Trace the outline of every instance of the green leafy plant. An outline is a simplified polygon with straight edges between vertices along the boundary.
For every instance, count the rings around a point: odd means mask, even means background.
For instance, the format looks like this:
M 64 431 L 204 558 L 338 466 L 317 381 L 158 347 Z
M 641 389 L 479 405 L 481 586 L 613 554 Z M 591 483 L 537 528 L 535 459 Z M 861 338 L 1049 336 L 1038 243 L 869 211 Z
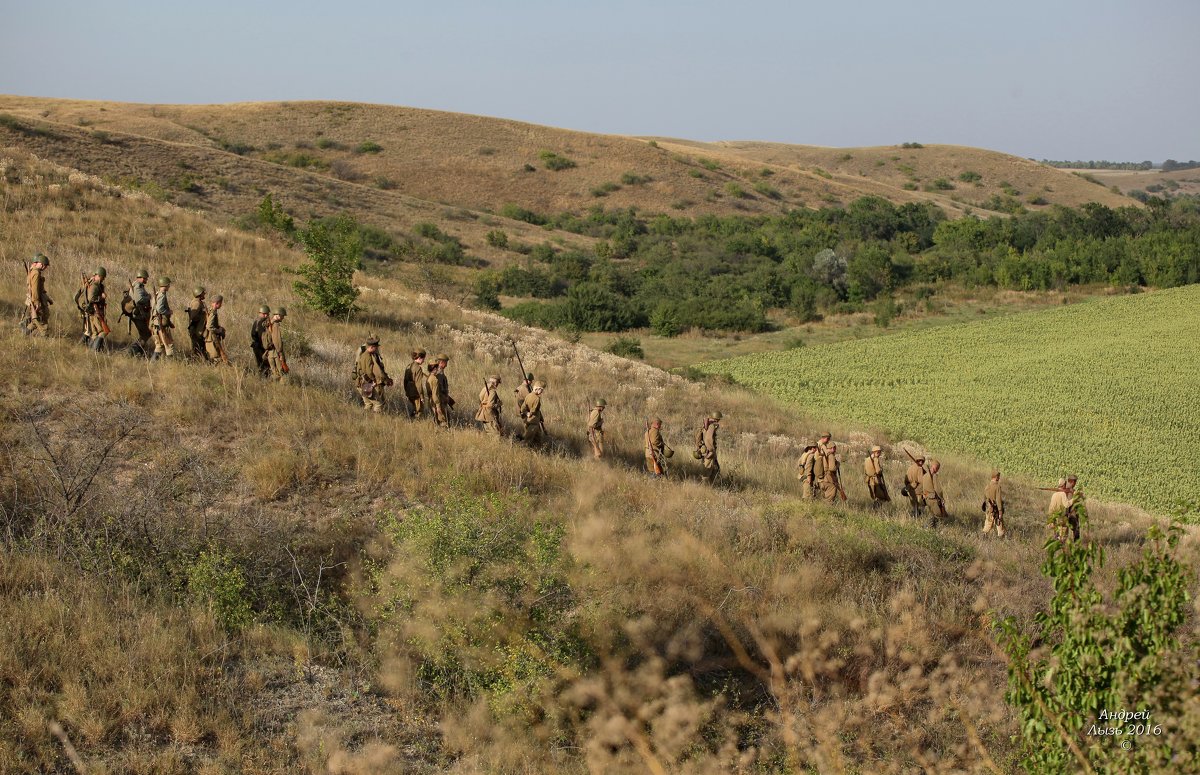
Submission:
M 363 252 L 362 238 L 358 223 L 350 216 L 340 215 L 332 218 L 315 221 L 298 233 L 297 237 L 309 260 L 293 271 L 302 278 L 293 283 L 293 288 L 305 306 L 322 312 L 331 317 L 347 318 L 357 310 L 355 303 L 359 293 L 352 280 L 354 272 L 360 268 Z
M 566 157 L 551 151 L 543 151 L 538 155 L 546 168 L 553 171 L 560 171 L 573 168 L 577 166 L 576 162 Z
M 1042 571 L 1055 588 L 1048 609 L 1035 615 L 1035 633 L 1024 632 L 1011 617 L 998 622 L 999 640 L 1009 660 L 1007 700 L 1020 714 L 1023 770 L 1031 772 L 1081 771 L 1108 773 L 1163 771 L 1153 765 L 1170 761 L 1178 771 L 1191 771 L 1200 761 L 1196 741 L 1180 740 L 1181 715 L 1162 705 L 1173 702 L 1160 688 L 1189 682 L 1179 671 L 1194 670 L 1195 658 L 1174 659 L 1182 647 L 1177 632 L 1185 620 L 1192 573 L 1176 554 L 1182 530 L 1176 525 L 1165 531 L 1151 527 L 1142 559 L 1118 571 L 1115 591 L 1105 596 L 1093 575 L 1104 564 L 1104 550 L 1093 541 L 1047 540 Z M 1148 724 L 1126 726 L 1118 714 L 1149 712 Z M 1077 509 L 1081 530 L 1087 526 L 1086 505 L 1081 496 Z M 1061 536 L 1065 514 L 1053 516 Z

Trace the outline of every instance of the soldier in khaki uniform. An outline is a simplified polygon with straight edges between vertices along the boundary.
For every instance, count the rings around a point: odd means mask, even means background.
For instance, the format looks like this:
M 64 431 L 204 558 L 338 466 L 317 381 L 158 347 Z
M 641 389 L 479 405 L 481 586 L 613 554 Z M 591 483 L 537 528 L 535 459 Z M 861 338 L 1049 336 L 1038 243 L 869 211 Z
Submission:
M 533 373 L 527 373 L 523 382 L 513 391 L 516 398 L 516 405 L 519 407 L 523 406 L 526 398 L 532 393 L 532 386 L 535 379 Z
M 425 349 L 418 349 L 411 352 L 412 361 L 404 373 L 403 384 L 406 399 L 409 405 L 409 411 L 410 417 L 419 417 L 429 407 L 428 396 L 428 383 L 424 368 L 426 353 Z
M 665 475 L 667 471 L 666 460 L 673 456 L 674 452 L 666 444 L 661 432 L 662 420 L 656 417 L 651 419 L 644 435 L 645 458 L 646 468 L 649 473 L 655 477 L 660 477 Z
M 539 447 L 545 440 L 547 435 L 545 430 L 544 419 L 541 408 L 542 395 L 546 385 L 539 380 L 532 383 L 532 390 L 526 397 L 521 410 L 522 417 L 524 421 L 524 431 L 521 439 L 527 444 L 533 447 Z
M 1001 474 L 999 470 L 992 470 L 991 478 L 984 491 L 981 507 L 984 514 L 983 534 L 988 534 L 994 526 L 997 538 L 1003 538 L 1005 534 L 1004 520 L 1005 512 L 1005 505 L 1003 499 L 1001 484 Z
M 493 374 L 486 379 L 484 386 L 479 395 L 479 401 L 480 407 L 475 417 L 476 421 L 482 424 L 486 431 L 497 436 L 503 436 L 503 431 L 500 418 L 502 407 L 502 402 L 498 390 L 501 380 L 499 375 Z
M 204 337 L 205 349 L 208 360 L 214 363 L 230 365 L 224 345 L 226 333 L 220 322 L 219 312 L 223 306 L 223 296 L 219 294 L 211 300 L 207 314 L 204 329 Z
M 427 378 L 430 405 L 438 427 L 449 428 L 449 413 L 455 402 L 450 395 L 447 378 L 444 373 L 450 356 L 443 354 L 436 355 L 435 363 L 429 366 L 429 374 Z
M 174 326 L 172 319 L 172 311 L 169 303 L 168 294 L 171 284 L 170 277 L 160 277 L 157 282 L 158 288 L 154 301 L 151 319 L 151 327 L 155 344 L 152 360 L 173 356 L 174 352 L 173 338 L 170 331 Z
M 263 344 L 264 334 L 270 325 L 271 311 L 268 305 L 262 305 L 259 309 L 258 317 L 253 321 L 250 333 L 251 347 L 257 369 L 262 377 L 266 378 L 270 376 L 270 367 L 266 357 L 266 351 Z
M 922 507 L 921 492 L 921 483 L 925 473 L 925 455 L 917 455 L 906 470 L 902 493 L 908 497 L 911 508 L 911 513 L 914 518 L 920 516 Z
M 371 334 L 360 350 L 354 367 L 353 376 L 357 390 L 363 402 L 364 408 L 377 413 L 383 412 L 385 406 L 385 391 L 393 382 L 386 372 L 379 350 L 379 339 Z
M 822 476 L 820 483 L 822 498 L 829 503 L 833 503 L 837 500 L 838 496 L 843 494 L 843 489 L 840 480 L 840 462 L 837 455 L 837 444 L 829 443 L 825 448 L 824 454 L 820 456 Z
M 1077 477 L 1072 475 L 1064 479 L 1060 479 L 1056 490 L 1052 496 L 1048 509 L 1049 522 L 1055 529 L 1057 538 L 1061 541 L 1066 541 L 1068 537 L 1078 541 L 1080 537 L 1079 517 L 1077 511 L 1078 498 L 1076 492 Z
M 49 308 L 53 303 L 46 290 L 45 276 L 44 271 L 48 268 L 50 261 L 48 257 L 39 252 L 34 256 L 27 274 L 26 318 L 22 325 L 22 329 L 27 335 L 48 336 Z
M 271 379 L 278 382 L 284 382 L 290 370 L 287 362 L 282 333 L 282 324 L 287 315 L 287 309 L 280 307 L 271 315 L 270 322 L 264 330 L 261 339 L 261 343 L 269 369 Z
M 797 477 L 801 482 L 803 498 L 808 499 L 814 497 L 814 466 L 817 453 L 817 445 L 805 443 L 802 453 L 797 463 Z
M 587 436 L 592 448 L 595 459 L 599 459 L 603 456 L 604 446 L 603 414 L 606 407 L 606 400 L 602 398 L 596 401 L 590 413 L 587 424 Z
M 137 274 L 134 281 L 130 287 L 130 296 L 131 308 L 127 313 L 133 326 L 137 331 L 137 340 L 135 352 L 140 350 L 139 354 L 144 355 L 149 353 L 150 340 L 153 336 L 150 325 L 152 298 L 146 288 L 149 275 L 148 270 L 142 269 Z
M 720 471 L 718 455 L 718 434 L 719 424 L 723 416 L 721 412 L 715 410 L 705 421 L 701 429 L 697 430 L 695 457 L 701 461 L 704 469 L 703 477 L 710 485 L 714 483 Z
M 921 478 L 920 490 L 924 507 L 930 512 L 931 527 L 937 527 L 939 520 L 946 520 L 948 516 L 945 506 L 944 494 L 937 476 L 940 469 L 940 461 L 930 459 L 928 469 Z
M 890 502 L 890 498 L 885 481 L 881 457 L 882 449 L 879 445 L 871 446 L 870 455 L 864 460 L 864 476 L 873 508 L 879 508 L 885 503 Z
M 186 309 L 188 317 L 188 332 L 191 345 L 191 359 L 207 360 L 204 332 L 206 317 L 206 288 L 197 286 L 193 291 L 193 298 L 189 303 Z
M 108 276 L 108 271 L 101 266 L 97 267 L 76 295 L 76 303 L 82 308 L 84 315 L 82 342 L 91 350 L 98 353 L 104 346 L 104 337 L 109 335 L 108 320 L 108 294 L 104 288 L 104 281 Z

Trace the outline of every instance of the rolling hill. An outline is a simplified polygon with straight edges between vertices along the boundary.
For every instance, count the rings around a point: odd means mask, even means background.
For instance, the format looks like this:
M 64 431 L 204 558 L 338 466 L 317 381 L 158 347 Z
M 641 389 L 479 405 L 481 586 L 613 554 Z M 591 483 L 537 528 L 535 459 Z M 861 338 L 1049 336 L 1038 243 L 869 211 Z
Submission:
M 261 176 L 260 188 L 272 186 L 280 175 L 304 169 L 303 185 L 349 203 L 383 198 L 403 213 L 408 207 L 397 195 L 478 212 L 495 212 L 508 202 L 542 213 L 632 206 L 650 212 L 749 214 L 848 202 L 872 194 L 897 202 L 933 201 L 952 215 L 1006 205 L 1006 196 L 1030 207 L 1098 201 L 1113 206 L 1137 203 L 1067 173 L 1001 153 L 956 146 L 835 149 L 763 143 L 710 143 L 591 134 L 484 117 L 392 106 L 326 102 L 255 103 L 222 105 L 146 105 L 0 96 L 0 113 L 52 130 L 64 140 L 28 134 L 8 137 L 54 161 L 98 175 L 152 180 L 183 204 L 240 216 L 227 188 Z M 152 157 L 181 155 L 190 168 L 160 169 Z M 352 194 L 329 183 L 338 178 L 366 190 Z M 119 161 L 104 145 L 119 144 Z M 959 176 L 973 172 L 980 176 L 964 183 Z M 274 164 L 274 171 L 251 160 Z

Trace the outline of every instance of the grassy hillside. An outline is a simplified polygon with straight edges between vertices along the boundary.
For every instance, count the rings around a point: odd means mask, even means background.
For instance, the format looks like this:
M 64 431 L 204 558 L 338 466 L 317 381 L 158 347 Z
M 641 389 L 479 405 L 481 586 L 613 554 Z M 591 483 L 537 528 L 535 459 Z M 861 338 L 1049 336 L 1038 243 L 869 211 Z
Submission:
M 942 328 L 704 364 L 702 370 L 730 374 L 735 380 L 796 405 L 813 418 L 836 417 L 884 429 L 896 438 L 915 438 L 937 449 L 950 449 L 1050 485 L 1069 471 L 1077 472 L 1088 491 L 1105 498 L 1137 503 L 1164 513 L 1178 501 L 1200 497 L 1200 467 L 1189 447 L 1198 423 L 1195 375 L 1200 369 L 1196 348 L 1181 346 L 1200 325 L 1200 287 L 1190 287 L 1088 302 L 1061 308 Z
M 1067 173 L 1000 153 L 964 147 L 830 149 L 759 143 L 704 144 L 661 139 L 652 146 L 647 140 L 564 130 L 484 117 L 391 106 L 319 102 L 259 103 L 224 105 L 145 105 L 0 96 L 0 113 L 60 129 L 83 129 L 88 137 L 113 140 L 133 136 L 171 144 L 221 150 L 360 184 L 399 192 L 418 199 L 480 211 L 497 211 L 507 202 L 540 212 L 582 211 L 594 205 L 665 212 L 668 205 L 685 214 L 775 213 L 786 207 L 844 204 L 865 195 L 879 195 L 898 203 L 933 201 L 953 215 L 1003 202 L 1012 189 L 1018 202 L 1034 208 L 1047 204 L 1079 205 L 1092 200 L 1119 207 L 1134 202 Z M 89 154 L 59 149 L 49 158 L 96 174 L 107 174 Z M 204 189 L 219 187 L 215 179 L 229 175 L 205 165 L 193 170 L 192 177 Z M 983 176 L 965 185 L 956 176 L 972 170 Z M 955 190 L 936 188 L 934 180 L 954 180 Z
M 739 389 L 694 383 L 410 290 L 397 279 L 360 275 L 362 314 L 346 323 L 297 308 L 286 271 L 303 257 L 284 244 L 33 158 L 17 148 L 0 151 L 0 310 L 15 321 L 24 291 L 19 260 L 50 245 L 54 338 L 26 340 L 7 325 L 0 340 L 0 630 L 17 635 L 0 640 L 0 770 L 68 772 L 65 738 L 90 772 L 184 772 L 911 771 L 1014 771 L 1016 719 L 1002 702 L 1005 664 L 991 641 L 991 617 L 1011 614 L 1028 623 L 1050 591 L 1040 575 L 1044 494 L 1010 485 L 1008 541 L 982 540 L 975 508 L 987 473 L 951 455 L 942 456 L 953 518 L 935 533 L 896 507 L 870 513 L 860 481 L 847 477 L 850 504 L 835 509 L 797 500 L 793 465 L 802 443 L 822 428 L 779 403 Z M 233 369 L 140 361 L 78 348 L 70 297 L 81 268 L 105 264 L 113 287 L 141 266 L 223 295 Z M 460 417 L 449 433 L 401 415 L 366 415 L 349 389 L 352 356 L 368 331 L 379 334 L 388 368 L 398 373 L 410 346 L 447 351 Z M 483 375 L 497 371 L 513 382 L 510 337 L 519 343 L 526 365 L 550 383 L 544 410 L 553 443 L 540 453 L 477 433 L 466 418 Z M 244 331 L 263 302 L 287 305 L 293 381 L 274 386 L 251 375 Z M 1096 505 L 1090 532 L 1116 565 L 1138 555 L 1146 516 L 1135 509 Z M 688 452 L 692 428 L 712 409 L 724 411 L 721 487 L 707 488 Z M 670 480 L 653 482 L 640 473 L 643 417 L 660 414 L 675 454 Z M 609 399 L 607 460 L 591 460 L 582 433 L 587 409 L 598 395 Z M 831 424 L 851 469 L 881 436 Z M 888 445 L 888 480 L 904 466 Z

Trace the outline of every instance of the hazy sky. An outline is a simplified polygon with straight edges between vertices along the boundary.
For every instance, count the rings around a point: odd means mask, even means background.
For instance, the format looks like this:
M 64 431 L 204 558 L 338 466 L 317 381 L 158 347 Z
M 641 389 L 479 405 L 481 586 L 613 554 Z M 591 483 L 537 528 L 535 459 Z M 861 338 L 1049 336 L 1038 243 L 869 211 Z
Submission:
M 595 132 L 685 137 L 698 140 L 751 139 L 834 146 L 877 145 L 911 141 L 979 146 L 1037 158 L 1151 160 L 1200 158 L 1200 0 L 1004 0 L 997 2 L 915 0 L 686 2 L 561 0 L 370 2 L 178 0 L 85 2 L 0 0 L 0 93 L 165 103 L 324 99 L 376 102 L 498 116 Z

